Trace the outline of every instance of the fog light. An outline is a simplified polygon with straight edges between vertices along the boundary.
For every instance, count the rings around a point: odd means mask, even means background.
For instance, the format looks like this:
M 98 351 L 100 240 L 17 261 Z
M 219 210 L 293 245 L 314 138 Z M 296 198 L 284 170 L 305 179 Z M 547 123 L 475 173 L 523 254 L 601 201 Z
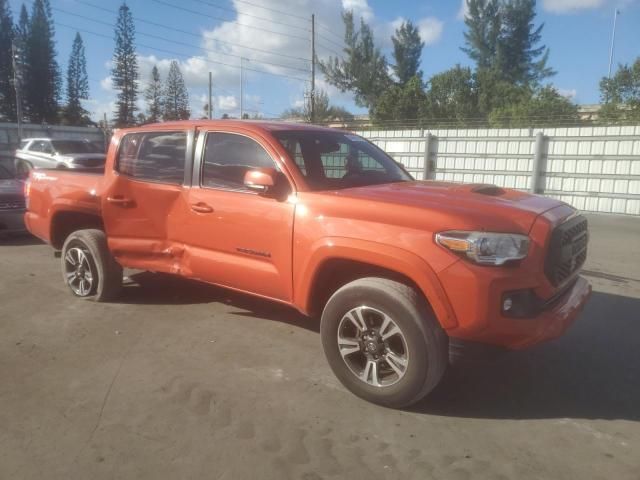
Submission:
M 512 309 L 513 303 L 512 299 L 508 297 L 503 302 L 503 311 L 508 311 Z

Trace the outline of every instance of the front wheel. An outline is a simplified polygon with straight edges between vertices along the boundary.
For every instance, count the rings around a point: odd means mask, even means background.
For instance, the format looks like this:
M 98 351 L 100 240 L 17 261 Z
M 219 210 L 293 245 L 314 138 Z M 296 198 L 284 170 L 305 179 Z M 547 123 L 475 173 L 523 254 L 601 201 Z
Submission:
M 108 249 L 105 235 L 103 231 L 92 229 L 75 231 L 69 235 L 64 243 L 61 256 L 63 280 L 75 296 L 85 298 L 92 298 L 97 301 L 102 302 L 114 299 L 121 291 L 123 274 L 122 268 L 114 259 Z
M 404 408 L 416 403 L 429 393 L 440 381 L 448 363 L 448 338 L 438 323 L 422 295 L 413 288 L 403 283 L 383 278 L 362 278 L 343 286 L 334 293 L 325 306 L 321 320 L 321 337 L 325 354 L 334 373 L 344 386 L 356 395 L 373 403 L 396 408 Z

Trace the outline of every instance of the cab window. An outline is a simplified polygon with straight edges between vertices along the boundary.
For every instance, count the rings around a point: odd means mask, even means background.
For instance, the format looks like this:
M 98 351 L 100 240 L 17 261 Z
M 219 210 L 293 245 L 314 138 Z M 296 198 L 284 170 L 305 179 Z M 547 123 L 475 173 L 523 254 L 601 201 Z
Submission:
M 186 131 L 168 131 L 166 132 L 143 132 L 126 134 L 121 141 L 115 170 L 122 174 L 136 179 L 170 184 L 181 185 L 184 181 L 185 160 L 187 139 Z
M 211 132 L 207 134 L 202 167 L 201 184 L 204 187 L 244 191 L 248 190 L 244 185 L 244 175 L 250 170 L 258 168 L 272 168 L 278 170 L 277 165 L 263 147 L 255 141 L 243 135 L 217 132 Z

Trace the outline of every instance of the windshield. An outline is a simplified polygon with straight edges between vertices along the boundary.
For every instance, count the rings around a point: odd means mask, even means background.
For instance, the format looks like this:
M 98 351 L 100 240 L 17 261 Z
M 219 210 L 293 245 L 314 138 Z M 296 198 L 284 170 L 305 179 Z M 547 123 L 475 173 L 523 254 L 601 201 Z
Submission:
M 15 178 L 15 176 L 5 167 L 1 165 L 0 166 L 0 180 L 6 180 Z
M 61 154 L 86 153 L 102 153 L 97 147 L 89 142 L 85 141 L 61 140 L 54 140 L 51 142 L 55 151 Z
M 413 179 L 398 164 L 378 147 L 359 136 L 337 131 L 280 131 L 273 134 L 289 153 L 290 157 L 304 176 L 312 190 L 331 190 L 386 183 L 409 181 Z

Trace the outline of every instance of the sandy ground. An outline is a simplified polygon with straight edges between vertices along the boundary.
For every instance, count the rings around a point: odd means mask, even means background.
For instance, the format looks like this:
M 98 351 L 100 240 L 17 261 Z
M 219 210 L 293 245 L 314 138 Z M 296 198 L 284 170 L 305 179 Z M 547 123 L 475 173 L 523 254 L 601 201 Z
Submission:
M 74 299 L 65 290 L 51 248 L 29 240 L 5 241 L 0 247 L 0 478 L 5 479 L 357 479 L 640 479 L 640 219 L 591 216 L 592 240 L 586 273 L 596 292 L 579 322 L 562 338 L 538 348 L 487 362 L 466 362 L 451 369 L 433 396 L 409 411 L 394 411 L 371 405 L 351 395 L 335 380 L 323 357 L 316 323 L 284 308 L 207 286 L 145 273 L 133 275 L 120 303 L 100 304 Z

